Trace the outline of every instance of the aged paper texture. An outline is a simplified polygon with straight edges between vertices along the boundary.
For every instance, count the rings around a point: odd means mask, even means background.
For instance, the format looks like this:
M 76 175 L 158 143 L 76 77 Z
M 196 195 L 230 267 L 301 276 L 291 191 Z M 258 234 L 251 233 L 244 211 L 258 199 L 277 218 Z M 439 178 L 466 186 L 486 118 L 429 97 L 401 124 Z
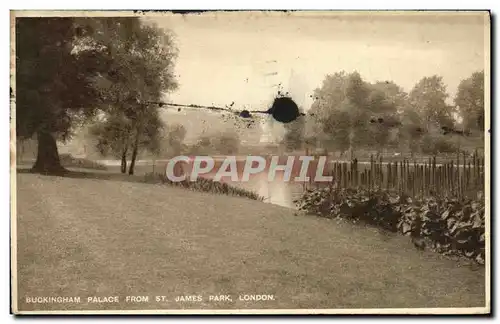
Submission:
M 490 17 L 487 11 L 331 11 L 251 12 L 11 11 L 11 309 L 14 314 L 484 314 L 490 312 Z

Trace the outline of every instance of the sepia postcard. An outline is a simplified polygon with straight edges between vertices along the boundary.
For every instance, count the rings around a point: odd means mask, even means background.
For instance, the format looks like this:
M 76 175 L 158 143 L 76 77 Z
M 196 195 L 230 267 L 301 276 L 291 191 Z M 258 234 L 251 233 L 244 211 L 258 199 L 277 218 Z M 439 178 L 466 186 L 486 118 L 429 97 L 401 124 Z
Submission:
M 11 167 L 11 314 L 491 314 L 490 195 L 490 12 L 484 11 L 11 11 L 10 141 Z

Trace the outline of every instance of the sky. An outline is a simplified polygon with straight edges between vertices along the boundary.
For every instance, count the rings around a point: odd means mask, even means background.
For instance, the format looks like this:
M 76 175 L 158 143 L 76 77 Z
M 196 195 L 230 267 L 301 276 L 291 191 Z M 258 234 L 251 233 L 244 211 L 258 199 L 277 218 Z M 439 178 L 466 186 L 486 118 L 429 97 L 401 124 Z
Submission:
M 325 75 L 343 70 L 347 72 L 358 71 L 364 79 L 370 82 L 391 80 L 408 91 L 423 77 L 437 74 L 443 76 L 451 101 L 461 80 L 470 76 L 473 72 L 484 69 L 487 52 L 486 27 L 490 19 L 483 13 L 382 13 L 325 12 L 279 13 L 265 12 L 239 13 L 219 12 L 187 15 L 175 14 L 146 18 L 161 27 L 172 31 L 179 51 L 175 69 L 180 88 L 167 97 L 174 103 L 224 106 L 234 102 L 234 109 L 266 110 L 271 104 L 280 84 L 303 109 L 307 110 L 312 102 L 311 96 L 315 88 L 320 87 Z

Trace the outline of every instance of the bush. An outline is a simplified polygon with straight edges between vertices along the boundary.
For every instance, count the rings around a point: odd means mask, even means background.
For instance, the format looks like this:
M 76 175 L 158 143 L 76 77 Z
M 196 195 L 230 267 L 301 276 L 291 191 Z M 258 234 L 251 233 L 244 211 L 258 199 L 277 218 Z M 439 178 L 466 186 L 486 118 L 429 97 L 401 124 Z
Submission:
M 225 183 L 199 177 L 196 181 L 183 180 L 185 181 L 175 182 L 171 181 L 164 173 L 149 173 L 145 175 L 144 182 L 151 183 L 158 183 L 181 187 L 192 190 L 233 196 L 244 197 L 254 200 L 263 201 L 265 198 L 251 191 L 229 185 Z
M 67 167 L 76 167 L 89 169 L 102 170 L 107 170 L 106 166 L 100 163 L 90 160 L 82 158 L 76 158 L 74 157 L 70 154 L 61 154 L 60 157 L 60 161 L 62 166 Z
M 458 149 L 458 146 L 455 140 L 452 139 L 443 135 L 435 136 L 427 135 L 423 137 L 421 149 L 423 154 L 435 155 L 441 153 L 456 153 Z
M 429 198 L 413 199 L 382 190 L 369 192 L 365 190 L 324 188 L 322 189 L 308 190 L 296 202 L 300 210 L 328 218 L 341 218 L 348 219 L 354 222 L 362 222 L 405 235 L 411 235 L 415 242 L 419 242 L 419 246 L 447 255 L 458 255 L 473 259 L 480 264 L 484 264 L 485 250 L 485 201 L 480 197 L 474 200 L 461 200 L 446 198 Z
M 435 145 L 436 151 L 439 153 L 456 153 L 458 149 L 458 146 L 456 142 L 451 139 L 440 138 L 436 140 Z

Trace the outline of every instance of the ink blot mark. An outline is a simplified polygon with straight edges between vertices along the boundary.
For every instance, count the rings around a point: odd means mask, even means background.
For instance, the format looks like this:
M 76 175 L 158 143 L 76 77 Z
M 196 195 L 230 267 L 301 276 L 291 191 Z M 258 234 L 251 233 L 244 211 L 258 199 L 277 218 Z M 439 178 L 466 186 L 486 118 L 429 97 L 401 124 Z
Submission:
M 297 119 L 301 114 L 297 105 L 290 97 L 279 97 L 274 100 L 272 107 L 268 111 L 269 115 L 270 113 L 274 119 L 280 122 L 284 123 L 288 123 L 293 121 Z
M 251 116 L 250 112 L 247 110 L 242 110 L 239 115 L 240 117 L 245 118 L 250 118 Z

